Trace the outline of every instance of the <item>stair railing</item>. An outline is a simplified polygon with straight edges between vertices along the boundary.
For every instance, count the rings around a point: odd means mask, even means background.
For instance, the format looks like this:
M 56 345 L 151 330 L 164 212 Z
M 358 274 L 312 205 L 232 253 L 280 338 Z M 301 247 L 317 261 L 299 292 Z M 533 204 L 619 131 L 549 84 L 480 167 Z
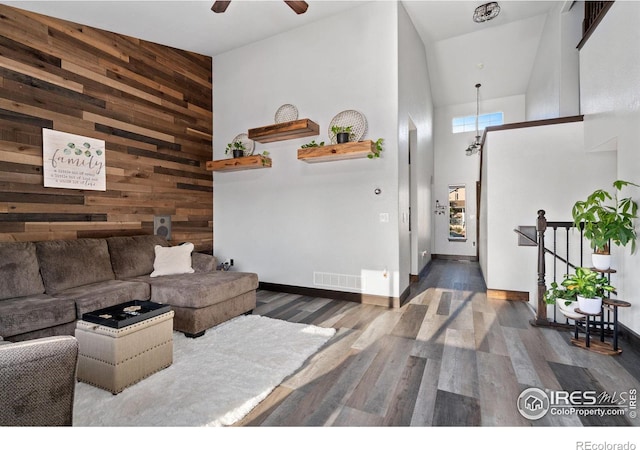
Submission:
M 569 269 L 574 269 L 578 266 L 570 262 L 572 258 L 570 243 L 570 231 L 575 228 L 574 222 L 558 221 L 547 221 L 544 210 L 539 210 L 537 214 L 536 227 L 536 240 L 517 229 L 514 231 L 537 247 L 537 301 L 536 316 L 531 325 L 542 326 L 558 326 L 565 327 L 569 324 L 567 319 L 562 323 L 558 322 L 556 316 L 554 308 L 554 317 L 550 320 L 547 316 L 547 306 L 544 299 L 547 288 L 547 276 L 546 255 L 551 255 L 552 259 L 552 281 L 557 282 L 558 263 L 562 263 L 565 267 L 565 273 L 569 273 Z M 579 239 L 579 266 L 583 265 L 584 242 L 583 235 L 583 226 L 579 227 L 580 234 Z M 564 256 L 559 254 L 558 241 L 558 234 L 559 230 L 564 230 L 564 239 L 565 243 Z M 548 229 L 553 229 L 553 245 L 551 249 L 547 248 L 545 242 L 545 234 Z

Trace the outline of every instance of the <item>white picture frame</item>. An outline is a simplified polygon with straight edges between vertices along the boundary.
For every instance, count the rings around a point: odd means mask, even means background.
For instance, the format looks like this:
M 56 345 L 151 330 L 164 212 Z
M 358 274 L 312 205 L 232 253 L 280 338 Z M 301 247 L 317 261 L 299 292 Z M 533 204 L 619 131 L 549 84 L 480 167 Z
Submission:
M 49 129 L 43 129 L 43 171 L 45 187 L 88 190 L 106 191 L 106 158 L 105 141 Z

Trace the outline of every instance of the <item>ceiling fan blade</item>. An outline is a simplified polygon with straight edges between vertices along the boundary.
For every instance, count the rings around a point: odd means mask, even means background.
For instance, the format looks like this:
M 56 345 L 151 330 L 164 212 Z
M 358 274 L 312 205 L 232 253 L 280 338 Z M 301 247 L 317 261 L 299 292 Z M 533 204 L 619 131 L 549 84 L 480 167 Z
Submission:
M 231 1 L 215 1 L 212 7 L 211 8 L 212 11 L 216 13 L 221 13 L 225 12 Z
M 284 0 L 287 5 L 297 14 L 302 14 L 306 12 L 308 8 L 308 5 L 306 1 L 290 1 Z

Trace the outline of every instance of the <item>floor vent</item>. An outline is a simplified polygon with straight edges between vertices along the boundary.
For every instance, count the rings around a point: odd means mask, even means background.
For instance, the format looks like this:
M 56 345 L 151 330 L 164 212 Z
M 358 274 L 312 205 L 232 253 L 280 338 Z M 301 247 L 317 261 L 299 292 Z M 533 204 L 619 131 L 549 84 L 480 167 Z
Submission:
M 318 286 L 338 288 L 344 288 L 354 290 L 362 290 L 362 277 L 360 276 L 330 273 L 320 272 L 314 272 L 314 285 Z

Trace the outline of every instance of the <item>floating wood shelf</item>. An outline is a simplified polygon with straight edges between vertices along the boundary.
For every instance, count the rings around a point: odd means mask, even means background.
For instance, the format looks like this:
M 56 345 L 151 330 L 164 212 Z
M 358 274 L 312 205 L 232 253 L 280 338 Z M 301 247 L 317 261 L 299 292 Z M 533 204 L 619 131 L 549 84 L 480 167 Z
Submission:
M 366 158 L 375 148 L 375 143 L 369 139 L 365 141 L 353 142 L 324 146 L 302 148 L 298 149 L 298 159 L 310 163 L 331 161 L 362 158 Z
M 268 168 L 272 167 L 272 161 L 270 158 L 260 155 L 252 155 L 254 156 L 249 156 L 237 158 L 230 158 L 221 160 L 207 161 L 206 165 L 206 169 L 212 171 L 222 171 L 226 172 L 255 169 Z
M 319 125 L 309 119 L 298 120 L 261 127 L 248 130 L 248 138 L 261 143 L 266 143 L 286 140 L 319 135 Z

